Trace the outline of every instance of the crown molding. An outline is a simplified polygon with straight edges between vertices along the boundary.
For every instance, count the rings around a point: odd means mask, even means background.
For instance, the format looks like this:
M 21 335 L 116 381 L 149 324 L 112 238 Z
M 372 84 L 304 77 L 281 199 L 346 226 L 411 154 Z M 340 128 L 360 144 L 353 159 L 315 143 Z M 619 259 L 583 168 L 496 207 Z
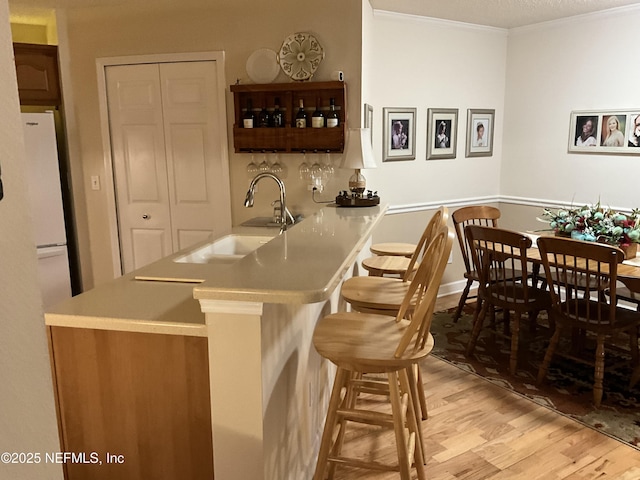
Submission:
M 486 33 L 500 34 L 506 37 L 510 33 L 508 29 L 497 27 L 481 25 L 457 21 L 404 13 L 388 11 L 386 10 L 374 9 L 373 13 L 374 17 L 387 18 L 406 21 L 411 21 L 435 26 L 452 28 L 451 27 L 476 31 Z
M 640 4 L 624 6 L 583 14 L 563 18 L 519 27 L 515 27 L 508 30 L 509 37 L 510 36 L 545 30 L 553 28 L 564 27 L 571 25 L 576 25 L 586 21 L 601 20 L 608 18 L 626 16 L 630 14 L 640 13 Z

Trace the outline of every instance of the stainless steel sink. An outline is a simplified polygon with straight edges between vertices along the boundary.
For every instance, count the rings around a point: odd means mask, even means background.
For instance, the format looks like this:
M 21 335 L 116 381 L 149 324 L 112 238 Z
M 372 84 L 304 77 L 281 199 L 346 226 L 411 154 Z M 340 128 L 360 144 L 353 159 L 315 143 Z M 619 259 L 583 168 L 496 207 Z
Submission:
M 175 263 L 208 263 L 217 259 L 239 259 L 249 254 L 273 239 L 275 235 L 250 235 L 230 234 L 211 242 L 174 259 Z

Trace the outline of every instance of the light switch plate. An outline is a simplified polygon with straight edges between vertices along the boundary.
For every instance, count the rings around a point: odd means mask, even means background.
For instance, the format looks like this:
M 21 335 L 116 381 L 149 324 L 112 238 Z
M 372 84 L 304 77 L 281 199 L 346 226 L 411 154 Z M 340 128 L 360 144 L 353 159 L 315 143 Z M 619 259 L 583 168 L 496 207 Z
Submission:
M 91 186 L 92 190 L 100 190 L 100 180 L 99 176 L 95 175 L 91 176 Z

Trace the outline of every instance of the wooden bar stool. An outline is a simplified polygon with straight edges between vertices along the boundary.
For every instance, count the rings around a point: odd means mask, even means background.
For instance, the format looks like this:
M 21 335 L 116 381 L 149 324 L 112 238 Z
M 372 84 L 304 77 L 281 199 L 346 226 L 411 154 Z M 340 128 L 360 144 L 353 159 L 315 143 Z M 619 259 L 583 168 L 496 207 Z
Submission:
M 416 246 L 415 244 L 405 243 L 378 243 L 380 244 L 375 244 L 370 247 L 370 252 L 376 255 L 398 256 L 410 258 L 415 250 Z
M 409 283 L 415 272 L 415 268 L 419 265 L 419 260 L 423 258 L 430 242 L 441 227 L 447 223 L 448 217 L 448 209 L 442 205 L 434 214 L 428 223 L 419 242 L 416 246 L 402 279 L 368 276 L 352 277 L 343 283 L 341 292 L 342 298 L 352 306 L 354 310 L 382 313 L 395 315 L 400 307 L 409 288 Z M 410 311 L 415 305 L 415 298 L 410 307 Z
M 411 259 L 403 256 L 377 255 L 362 260 L 362 267 L 369 272 L 369 276 L 379 276 L 390 275 L 398 277 L 403 277 L 408 270 L 411 264 Z M 412 273 L 417 268 L 417 264 L 413 263 Z
M 434 214 L 428 223 L 412 257 L 410 265 L 402 279 L 382 277 L 366 276 L 352 277 L 343 283 L 341 294 L 342 298 L 356 311 L 395 316 L 403 304 L 407 301 L 407 310 L 406 315 L 410 315 L 423 295 L 428 285 L 423 281 L 422 277 L 415 275 L 413 265 L 417 265 L 418 258 L 425 259 L 427 254 L 426 250 L 436 234 L 442 227 L 446 227 L 448 216 L 448 209 L 442 205 Z M 420 386 L 418 393 L 422 419 L 427 419 L 428 415 L 424 389 Z M 416 368 L 414 374 L 418 385 L 422 386 L 422 377 L 420 371 Z
M 416 469 L 418 479 L 425 480 L 422 429 L 418 417 L 416 382 L 412 376 L 414 369 L 433 349 L 433 338 L 429 332 L 438 291 L 453 241 L 453 234 L 443 225 L 430 244 L 424 259 L 415 276 L 423 276 L 428 288 L 418 303 L 410 320 L 406 319 L 409 302 L 403 304 L 395 317 L 357 312 L 342 312 L 326 316 L 317 323 L 312 340 L 318 353 L 338 366 L 325 423 L 314 480 L 324 480 L 326 472 L 332 479 L 336 465 L 346 465 L 375 470 L 399 471 L 401 480 L 411 480 L 411 465 Z M 352 458 L 341 455 L 348 422 L 382 426 L 394 429 L 398 459 L 397 465 L 391 465 L 373 460 Z M 379 392 L 389 397 L 391 413 L 378 409 L 368 411 L 359 399 L 358 393 L 363 390 Z M 380 380 L 373 381 L 363 378 L 363 374 L 376 373 L 384 377 L 384 387 L 379 386 Z
M 409 258 L 398 255 L 383 255 L 379 254 L 368 258 L 362 261 L 362 267 L 368 271 L 370 276 L 376 276 L 393 275 L 402 278 L 410 278 L 417 268 L 424 251 L 438 221 L 443 224 L 446 224 L 448 220 L 448 209 L 442 205 L 429 221 L 418 243 L 414 246 L 414 250 Z

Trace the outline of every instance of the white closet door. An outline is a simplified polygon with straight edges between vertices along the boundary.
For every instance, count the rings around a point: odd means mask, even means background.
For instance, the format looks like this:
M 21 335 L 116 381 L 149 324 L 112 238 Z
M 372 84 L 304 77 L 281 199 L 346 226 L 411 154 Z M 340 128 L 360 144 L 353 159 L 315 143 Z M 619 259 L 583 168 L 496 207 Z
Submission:
M 106 69 L 107 92 L 113 166 L 116 191 L 119 235 L 123 273 L 132 271 L 173 252 L 162 107 L 162 96 L 160 91 L 159 70 L 157 64 L 110 66 Z
M 227 232 L 231 223 L 227 186 L 221 184 L 221 179 L 226 178 L 226 161 L 224 155 L 226 145 L 221 145 L 221 139 L 226 138 L 226 125 L 220 124 L 219 110 L 225 106 L 218 105 L 218 92 L 216 62 L 160 63 L 160 75 L 162 86 L 164 128 L 168 174 L 172 235 L 174 249 L 181 250 L 214 234 L 219 235 Z
M 127 273 L 209 237 L 230 231 L 231 219 L 226 151 L 226 126 L 220 119 L 225 117 L 219 89 L 216 61 L 184 62 L 112 66 L 106 68 L 107 89 L 121 254 L 123 271 Z

